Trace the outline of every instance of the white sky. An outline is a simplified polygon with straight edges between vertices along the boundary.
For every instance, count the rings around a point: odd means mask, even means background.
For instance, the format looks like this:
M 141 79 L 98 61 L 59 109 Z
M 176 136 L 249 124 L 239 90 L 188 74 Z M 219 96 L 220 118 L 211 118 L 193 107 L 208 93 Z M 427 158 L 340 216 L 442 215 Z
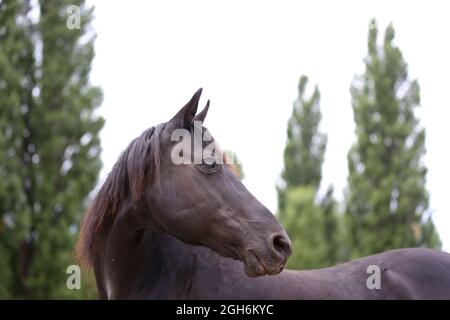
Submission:
M 94 26 L 98 34 L 92 80 L 104 90 L 104 101 L 100 111 L 107 121 L 101 134 L 104 166 L 101 176 L 102 180 L 131 140 L 147 128 L 170 119 L 200 86 L 204 88 L 201 107 L 211 98 L 211 107 L 205 124 L 223 148 L 236 151 L 244 167 L 246 187 L 274 213 L 277 207 L 275 184 L 281 172 L 283 152 L 286 139 L 286 124 L 292 110 L 292 104 L 297 95 L 297 86 L 300 75 L 305 74 L 310 78 L 310 85 L 317 83 L 321 91 L 322 129 L 329 137 L 324 168 L 323 191 L 330 182 L 335 186 L 335 194 L 341 200 L 347 177 L 347 153 L 354 139 L 354 128 L 349 89 L 354 75 L 363 72 L 363 59 L 366 54 L 368 24 L 372 17 L 376 17 L 381 32 L 391 20 L 396 30 L 396 41 L 409 65 L 410 76 L 418 79 L 421 86 L 422 107 L 419 114 L 427 133 L 425 162 L 429 170 L 427 186 L 431 196 L 431 209 L 435 211 L 433 218 L 446 250 L 450 250 L 450 203 L 447 196 L 450 179 L 450 158 L 447 148 L 449 104 L 450 42 L 449 2 L 443 1 L 299 1 L 165 1 L 89 1 L 96 6 Z

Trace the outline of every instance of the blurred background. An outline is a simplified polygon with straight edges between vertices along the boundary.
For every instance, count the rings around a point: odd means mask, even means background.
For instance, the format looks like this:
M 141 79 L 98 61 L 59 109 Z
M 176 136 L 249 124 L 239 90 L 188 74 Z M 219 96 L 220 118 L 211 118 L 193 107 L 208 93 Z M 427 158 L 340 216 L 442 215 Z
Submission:
M 70 1 L 0 0 L 0 299 L 97 298 L 91 271 L 82 268 L 82 290 L 69 290 L 66 285 L 68 266 L 77 263 L 73 253 L 81 218 L 95 192 L 129 142 L 147 128 L 170 119 L 200 86 L 204 88 L 202 101 L 212 100 L 206 124 L 223 149 L 234 151 L 240 160 L 241 179 L 249 190 L 280 219 L 294 243 L 295 251 L 287 267 L 298 269 L 321 268 L 393 248 L 422 246 L 450 251 L 450 205 L 446 198 L 446 187 L 450 177 L 448 145 L 449 84 L 450 56 L 448 5 L 445 1 L 226 1 Z

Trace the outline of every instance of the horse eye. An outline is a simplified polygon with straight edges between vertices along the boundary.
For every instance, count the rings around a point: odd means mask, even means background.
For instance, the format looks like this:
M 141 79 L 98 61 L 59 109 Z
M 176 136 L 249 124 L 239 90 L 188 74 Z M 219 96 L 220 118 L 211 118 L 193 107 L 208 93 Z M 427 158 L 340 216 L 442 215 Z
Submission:
M 198 169 L 202 172 L 206 174 L 213 174 L 217 172 L 221 168 L 218 163 L 214 157 L 206 157 L 208 158 L 204 158 L 202 164 L 197 166 Z
M 216 163 L 214 159 L 212 158 L 208 158 L 204 160 L 204 164 L 209 167 L 211 168 L 215 168 L 216 167 Z

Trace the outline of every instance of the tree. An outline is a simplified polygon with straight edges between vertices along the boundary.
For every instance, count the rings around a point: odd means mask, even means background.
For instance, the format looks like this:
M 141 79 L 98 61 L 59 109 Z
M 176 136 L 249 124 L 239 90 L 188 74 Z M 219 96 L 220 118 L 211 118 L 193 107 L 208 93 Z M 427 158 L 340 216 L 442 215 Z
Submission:
M 78 3 L 82 22 L 80 29 L 70 29 L 66 23 L 68 16 L 67 8 L 75 1 L 41 1 L 32 6 L 29 1 L 16 0 L 12 1 L 0 1 L 0 147 L 2 151 L 0 158 L 0 171 L 2 178 L 0 185 L 0 298 L 64 298 L 78 295 L 66 288 L 66 268 L 74 263 L 72 254 L 78 226 L 84 209 L 87 195 L 94 187 L 101 164 L 99 157 L 100 145 L 98 134 L 103 125 L 103 120 L 94 114 L 101 101 L 101 91 L 89 83 L 90 66 L 94 55 L 93 43 L 94 39 L 90 25 L 92 10 L 85 7 L 83 1 Z M 39 17 L 33 17 L 32 12 L 40 12 Z
M 422 246 L 437 248 L 441 245 L 431 220 L 428 208 L 428 194 L 425 188 L 426 169 L 422 161 L 425 150 L 425 131 L 419 124 L 414 112 L 420 104 L 420 92 L 417 80 L 410 80 L 408 76 L 408 67 L 399 48 L 393 43 L 395 32 L 392 24 L 387 27 L 382 45 L 377 46 L 378 30 L 375 20 L 371 20 L 368 41 L 368 54 L 365 60 L 366 70 L 362 76 L 355 78 L 351 88 L 352 101 L 357 140 L 348 153 L 349 174 L 348 181 L 348 191 L 346 197 L 346 217 L 351 257 L 358 257 L 394 248 Z
M 319 205 L 323 218 L 323 231 L 325 244 L 325 253 L 324 266 L 330 266 L 342 261 L 346 255 L 346 248 L 343 244 L 342 216 L 338 210 L 338 204 L 334 198 L 333 194 L 334 190 L 333 186 L 329 186 Z
M 306 76 L 301 76 L 298 88 L 299 94 L 294 104 L 292 115 L 288 122 L 287 137 L 287 142 L 284 153 L 284 167 L 281 186 L 277 187 L 278 195 L 278 213 L 281 222 L 285 227 L 293 242 L 295 250 L 288 263 L 288 267 L 305 269 L 321 267 L 331 265 L 338 261 L 339 236 L 338 229 L 338 217 L 335 203 L 332 196 L 332 187 L 328 190 L 327 194 L 320 202 L 316 203 L 317 193 L 321 180 L 321 173 L 327 139 L 326 135 L 319 131 L 319 125 L 321 120 L 320 101 L 320 95 L 317 85 L 314 89 L 312 95 L 308 98 L 305 93 L 308 80 Z
M 284 153 L 284 161 L 285 165 L 282 176 L 287 186 L 302 185 L 311 186 L 316 189 L 319 187 L 321 179 L 321 172 L 327 140 L 327 136 L 318 130 L 321 119 L 320 102 L 320 93 L 318 87 L 315 85 L 312 95 L 309 99 L 305 97 L 305 93 L 308 79 L 305 75 L 300 78 L 298 89 L 298 97 L 294 103 L 292 115 L 288 123 L 287 136 L 287 143 Z
M 321 171 L 327 140 L 327 136 L 317 131 L 321 120 L 320 103 L 320 92 L 316 85 L 310 99 L 305 98 L 305 92 L 308 81 L 307 76 L 301 76 L 298 87 L 298 97 L 294 102 L 292 114 L 288 122 L 287 135 L 287 141 L 284 153 L 284 168 L 281 177 L 281 186 L 277 187 L 278 197 L 278 204 L 280 212 L 284 210 L 286 193 L 289 188 L 300 186 L 307 186 L 317 190 L 320 184 L 321 178 Z

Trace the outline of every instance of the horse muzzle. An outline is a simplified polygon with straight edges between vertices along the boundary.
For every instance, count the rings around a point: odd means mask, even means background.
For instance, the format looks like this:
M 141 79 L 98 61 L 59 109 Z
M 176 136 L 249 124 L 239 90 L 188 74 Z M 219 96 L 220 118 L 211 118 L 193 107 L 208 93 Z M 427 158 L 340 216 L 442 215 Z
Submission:
M 288 259 L 292 252 L 292 244 L 288 237 L 277 233 L 276 235 L 271 236 L 267 247 L 263 250 L 254 248 L 247 250 L 245 256 L 241 259 L 244 265 L 244 269 L 247 276 L 252 277 L 256 277 L 266 275 L 274 275 L 280 273 L 284 268 Z

